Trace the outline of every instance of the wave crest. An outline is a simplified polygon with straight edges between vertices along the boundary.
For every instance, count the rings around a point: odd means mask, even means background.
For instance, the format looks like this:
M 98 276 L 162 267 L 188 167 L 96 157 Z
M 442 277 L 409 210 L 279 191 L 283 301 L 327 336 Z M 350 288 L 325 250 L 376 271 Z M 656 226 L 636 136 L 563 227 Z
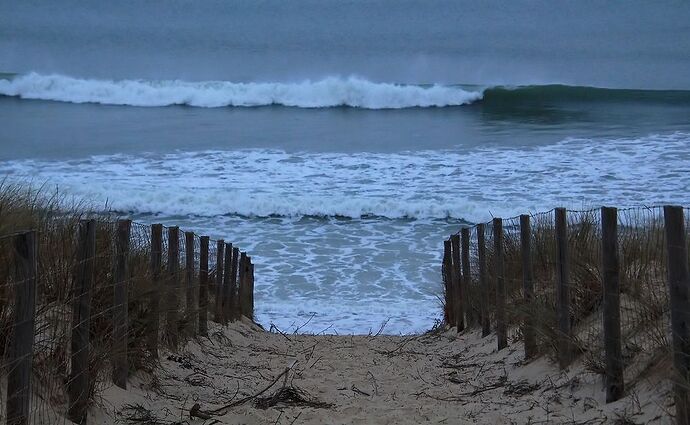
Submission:
M 83 79 L 66 76 L 29 73 L 9 79 L 0 79 L 0 94 L 28 99 L 36 99 L 78 103 L 91 103 L 148 107 L 183 105 L 198 107 L 250 107 L 274 105 L 307 108 L 322 108 L 343 106 L 367 109 L 396 109 L 420 107 L 436 107 L 457 106 L 471 103 L 482 98 L 482 92 L 467 91 L 460 88 L 438 85 L 422 86 L 372 82 L 358 77 L 340 78 L 331 77 L 316 81 L 305 81 L 297 83 L 239 83 L 224 81 L 187 82 L 178 80 L 151 81 L 147 80 L 107 80 Z

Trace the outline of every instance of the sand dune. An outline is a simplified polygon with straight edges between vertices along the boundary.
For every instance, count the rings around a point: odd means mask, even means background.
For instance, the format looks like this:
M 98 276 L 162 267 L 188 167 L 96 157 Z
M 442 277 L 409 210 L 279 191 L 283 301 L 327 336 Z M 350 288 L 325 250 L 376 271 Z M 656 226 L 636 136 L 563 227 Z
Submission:
M 469 423 L 520 424 L 570 423 L 575 424 L 617 423 L 621 424 L 670 423 L 669 412 L 673 411 L 670 386 L 659 371 L 651 370 L 618 402 L 606 404 L 601 377 L 587 372 L 577 363 L 563 373 L 545 357 L 526 364 L 518 341 L 502 352 L 496 352 L 494 337 L 481 338 L 478 332 L 472 331 L 458 336 L 453 329 L 415 336 L 366 336 L 288 335 L 267 332 L 247 321 L 225 328 L 213 326 L 209 338 L 192 341 L 177 353 L 163 352 L 161 365 L 150 374 L 142 373 L 132 377 L 127 392 L 113 386 L 104 391 L 102 401 L 90 411 L 90 423 L 120 423 L 263 424 L 405 424 L 428 423 L 459 424 Z

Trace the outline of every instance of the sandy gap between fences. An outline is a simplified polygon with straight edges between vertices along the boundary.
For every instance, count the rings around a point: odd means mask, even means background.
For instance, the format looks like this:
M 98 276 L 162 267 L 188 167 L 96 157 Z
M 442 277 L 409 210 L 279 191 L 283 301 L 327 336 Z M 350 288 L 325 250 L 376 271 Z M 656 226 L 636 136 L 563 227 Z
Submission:
M 413 336 L 358 336 L 298 335 L 269 332 L 246 320 L 226 327 L 211 324 L 208 338 L 197 338 L 176 352 L 161 352 L 161 364 L 150 373 L 140 372 L 131 377 L 126 391 L 111 385 L 105 389 L 90 411 L 89 423 L 220 424 L 406 424 L 428 423 L 461 424 L 467 423 L 522 424 L 568 423 L 575 424 L 617 423 L 622 424 L 670 423 L 669 412 L 673 412 L 670 384 L 663 377 L 668 365 L 659 364 L 638 381 L 623 399 L 606 405 L 602 377 L 588 372 L 577 362 L 563 373 L 546 357 L 524 363 L 520 342 L 514 342 L 505 350 L 497 352 L 494 335 L 482 338 L 477 330 L 457 335 L 453 329 Z

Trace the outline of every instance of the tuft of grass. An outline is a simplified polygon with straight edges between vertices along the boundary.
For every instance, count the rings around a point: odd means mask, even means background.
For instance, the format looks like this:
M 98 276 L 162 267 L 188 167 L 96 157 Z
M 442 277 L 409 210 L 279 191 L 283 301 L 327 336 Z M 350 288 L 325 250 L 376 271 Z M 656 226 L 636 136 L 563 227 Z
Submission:
M 666 265 L 662 208 L 639 208 L 619 211 L 619 250 L 621 297 L 621 327 L 626 367 L 641 361 L 642 354 L 667 352 L 669 348 L 668 316 L 669 310 L 668 292 L 666 288 Z M 556 341 L 559 334 L 556 310 L 556 281 L 557 272 L 554 215 L 552 211 L 531 215 L 531 253 L 534 284 L 534 298 L 530 303 L 524 299 L 522 259 L 519 218 L 504 219 L 504 266 L 507 301 L 507 318 L 509 325 L 521 325 L 528 318 L 534 323 L 539 349 L 542 354 L 555 357 L 557 353 Z M 602 373 L 603 334 L 602 305 L 603 299 L 600 209 L 584 211 L 568 211 L 568 258 L 570 301 L 570 319 L 572 326 L 572 346 L 581 355 L 587 368 L 595 373 Z M 496 305 L 494 236 L 489 221 L 485 235 L 489 304 L 489 310 L 493 314 Z M 478 312 L 480 295 L 476 235 L 473 228 L 471 254 L 472 285 L 469 292 L 472 309 Z M 519 327 L 514 329 L 513 340 L 522 338 L 523 331 Z
M 91 293 L 90 340 L 89 372 L 93 378 L 89 394 L 92 401 L 106 385 L 110 385 L 112 367 L 110 361 L 115 351 L 123 348 L 113 346 L 113 274 L 115 258 L 116 215 L 99 212 L 83 203 L 71 202 L 58 192 L 50 193 L 43 188 L 12 184 L 2 180 L 0 184 L 0 372 L 6 373 L 8 353 L 12 338 L 12 326 L 14 318 L 15 285 L 13 234 L 28 230 L 36 230 L 38 237 L 38 270 L 37 279 L 33 371 L 34 392 L 40 396 L 35 399 L 39 405 L 31 407 L 35 411 L 67 412 L 66 384 L 69 379 L 70 345 L 73 324 L 72 307 L 76 296 L 74 287 L 78 228 L 81 219 L 97 219 L 94 287 Z M 128 343 L 127 350 L 130 373 L 136 370 L 150 371 L 156 364 L 155 356 L 147 350 L 145 343 L 147 330 L 146 323 L 150 316 L 149 299 L 154 289 L 151 277 L 150 260 L 150 228 L 133 222 L 130 242 L 128 296 Z M 184 288 L 184 265 L 178 277 L 179 287 L 174 289 L 181 301 Z M 160 327 L 164 327 L 165 310 L 161 304 Z M 182 235 L 181 252 L 184 253 L 184 239 Z M 182 334 L 182 341 L 190 336 Z M 163 265 L 167 261 L 163 252 Z

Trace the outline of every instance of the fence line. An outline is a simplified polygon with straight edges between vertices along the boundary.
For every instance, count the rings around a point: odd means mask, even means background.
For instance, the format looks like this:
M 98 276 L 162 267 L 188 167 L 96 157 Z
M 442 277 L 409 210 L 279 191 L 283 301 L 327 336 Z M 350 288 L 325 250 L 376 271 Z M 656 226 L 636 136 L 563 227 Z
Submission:
M 690 218 L 690 209 L 672 206 L 617 209 L 568 210 L 557 208 L 544 212 L 505 219 L 495 218 L 489 222 L 463 228 L 445 241 L 442 269 L 446 305 L 455 306 L 455 312 L 467 317 L 452 317 L 453 309 L 446 308 L 445 318 L 450 325 L 481 326 L 483 336 L 489 335 L 493 323 L 499 350 L 511 343 L 522 341 L 527 361 L 543 354 L 550 356 L 564 369 L 576 358 L 580 358 L 587 369 L 602 376 L 606 385 L 606 400 L 611 403 L 625 395 L 625 382 L 633 381 L 662 355 L 672 350 L 674 365 L 673 381 L 677 424 L 690 424 L 690 281 L 688 274 L 688 233 Z M 471 236 L 470 247 L 462 243 L 460 252 L 456 254 L 454 241 L 459 234 Z M 454 279 L 449 272 L 462 268 L 463 280 Z M 479 322 L 469 319 L 478 313 Z M 462 312 L 457 305 L 468 306 Z M 466 268 L 463 260 L 470 257 Z
M 128 377 L 134 370 L 154 368 L 162 345 L 173 351 L 188 339 L 198 335 L 208 336 L 208 317 L 222 324 L 253 316 L 253 266 L 250 256 L 229 244 L 230 268 L 223 274 L 223 241 L 213 241 L 208 237 L 157 224 L 151 226 L 126 220 L 111 221 L 101 218 L 84 220 L 57 219 L 39 223 L 39 229 L 0 236 L 0 276 L 8 277 L 0 285 L 0 370 L 7 379 L 0 384 L 0 423 L 12 424 L 76 422 L 85 423 L 89 406 L 95 394 L 108 381 L 126 390 Z

